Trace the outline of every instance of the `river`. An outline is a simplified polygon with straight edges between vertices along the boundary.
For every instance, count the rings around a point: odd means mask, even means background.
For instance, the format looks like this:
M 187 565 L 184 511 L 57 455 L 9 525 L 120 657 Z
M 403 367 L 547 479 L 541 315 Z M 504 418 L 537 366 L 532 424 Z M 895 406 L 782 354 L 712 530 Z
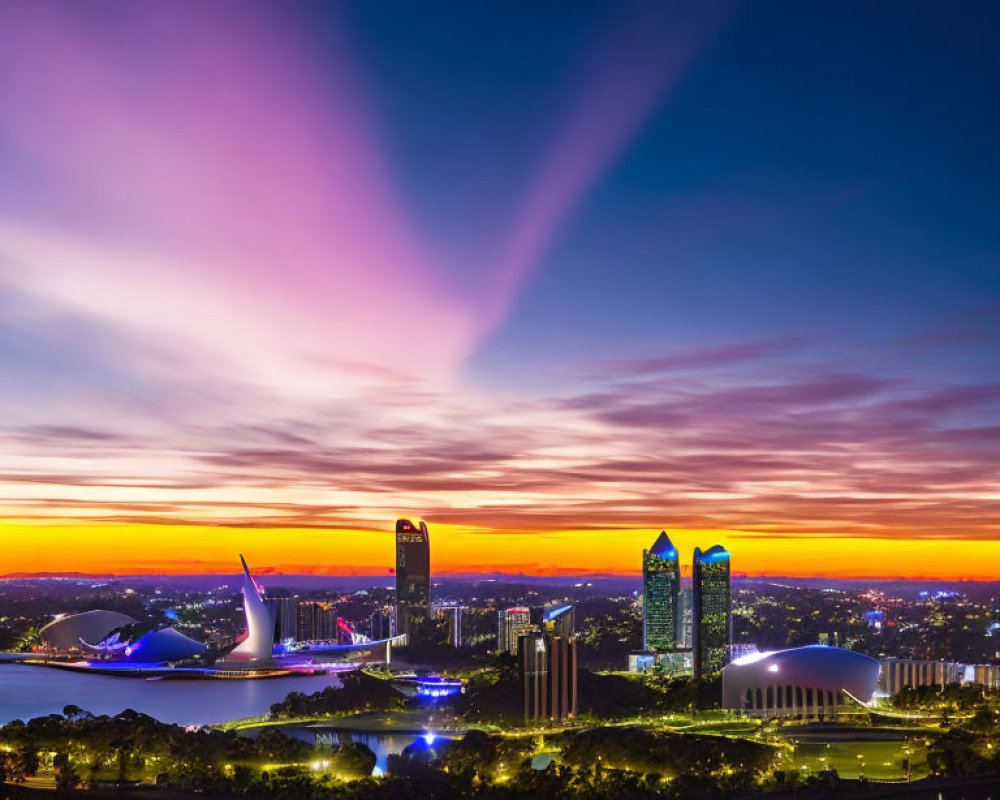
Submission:
M 150 680 L 139 678 L 80 673 L 39 666 L 0 664 L 0 724 L 61 712 L 65 706 L 72 704 L 95 714 L 113 715 L 130 708 L 165 722 L 187 726 L 213 723 L 262 714 L 292 691 L 311 693 L 340 684 L 336 674 L 254 679 Z

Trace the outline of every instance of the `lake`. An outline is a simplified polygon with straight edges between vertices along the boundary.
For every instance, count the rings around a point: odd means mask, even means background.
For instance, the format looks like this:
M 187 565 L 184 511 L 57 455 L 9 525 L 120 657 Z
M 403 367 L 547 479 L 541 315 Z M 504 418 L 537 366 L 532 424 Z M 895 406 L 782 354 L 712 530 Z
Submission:
M 340 683 L 336 674 L 258 679 L 147 680 L 140 678 L 77 673 L 59 669 L 13 664 L 0 664 L 0 724 L 60 712 L 67 705 L 73 704 L 95 714 L 114 715 L 129 708 L 162 721 L 186 726 L 210 724 L 264 713 L 291 692 L 313 693 Z

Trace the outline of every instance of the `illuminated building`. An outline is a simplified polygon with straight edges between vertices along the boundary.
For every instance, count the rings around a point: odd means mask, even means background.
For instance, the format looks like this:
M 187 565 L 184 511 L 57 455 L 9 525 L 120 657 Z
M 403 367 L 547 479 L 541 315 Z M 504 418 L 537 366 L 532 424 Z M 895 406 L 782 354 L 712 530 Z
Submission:
M 678 639 L 678 646 L 680 649 L 691 650 L 693 643 L 693 592 L 691 588 L 682 588 L 678 595 L 678 618 L 679 622 Z
M 299 601 L 297 609 L 296 641 L 335 641 L 337 637 L 337 614 L 335 606 L 331 603 L 318 601 Z
M 532 627 L 530 616 L 530 609 L 526 607 L 512 607 L 498 611 L 498 642 L 497 647 L 498 651 L 516 652 L 518 648 L 518 640 L 520 636 L 530 631 Z
M 523 712 L 525 725 L 540 721 L 558 722 L 576 716 L 578 712 L 577 655 L 575 638 L 563 638 L 539 632 L 530 632 L 519 637 L 517 651 L 518 662 L 523 694 Z
M 643 650 L 654 652 L 672 651 L 679 647 L 680 615 L 679 595 L 681 582 L 678 553 L 665 531 L 661 532 L 651 548 L 643 551 Z
M 692 671 L 692 653 L 690 649 L 665 652 L 636 652 L 628 654 L 628 672 L 648 672 L 655 671 L 668 676 L 690 675 Z
M 60 616 L 42 628 L 39 635 L 42 643 L 47 649 L 61 651 L 82 650 L 84 643 L 102 642 L 113 630 L 138 622 L 135 618 L 119 612 L 103 610 L 94 610 L 76 614 Z
M 991 665 L 974 665 L 966 668 L 966 674 L 967 682 L 987 688 L 995 690 L 1000 689 L 1000 665 L 993 664 Z
M 391 638 L 396 636 L 396 610 L 394 606 L 387 606 L 372 613 L 369 622 L 369 638 L 373 641 L 377 641 Z
M 166 662 L 187 660 L 205 654 L 207 646 L 190 638 L 171 627 L 150 630 L 148 625 L 139 624 L 126 626 L 113 632 L 98 644 L 84 646 L 87 651 L 103 659 L 118 662 L 149 664 L 161 664 Z
M 274 639 L 279 642 L 296 639 L 297 621 L 297 602 L 295 598 L 266 598 L 265 603 L 271 616 L 274 627 Z
M 244 576 L 242 590 L 247 627 L 247 635 L 220 663 L 231 665 L 235 664 L 253 666 L 271 664 L 274 641 L 274 628 L 271 615 L 262 597 L 263 593 L 251 575 L 244 559 L 240 554 L 240 559 Z
M 457 648 L 462 646 L 463 642 L 462 635 L 462 612 L 468 608 L 460 605 L 447 605 L 440 606 L 435 610 L 441 617 L 445 618 L 448 624 L 448 644 L 453 647 Z
M 421 522 L 417 528 L 410 520 L 401 519 L 396 522 L 396 587 L 397 609 L 397 633 L 401 635 L 409 635 L 414 624 L 429 618 L 431 601 L 430 582 L 430 554 L 429 533 L 425 523 Z
M 722 669 L 722 703 L 724 708 L 738 709 L 757 717 L 835 717 L 847 707 L 870 702 L 875 694 L 879 677 L 879 661 L 864 655 L 840 648 L 812 645 L 776 652 L 750 654 L 734 660 Z
M 961 682 L 965 674 L 965 666 L 954 662 L 885 658 L 881 662 L 880 690 L 891 697 L 906 686 L 911 688 L 936 685 L 942 687 L 948 684 Z
M 552 636 L 570 639 L 575 636 L 575 610 L 573 605 L 567 605 L 550 609 L 544 612 L 542 619 L 542 627 L 544 632 Z
M 728 662 L 732 628 L 731 617 L 731 585 L 729 552 L 717 544 L 703 553 L 699 548 L 694 549 L 693 570 L 693 668 L 696 677 L 708 677 L 720 671 Z

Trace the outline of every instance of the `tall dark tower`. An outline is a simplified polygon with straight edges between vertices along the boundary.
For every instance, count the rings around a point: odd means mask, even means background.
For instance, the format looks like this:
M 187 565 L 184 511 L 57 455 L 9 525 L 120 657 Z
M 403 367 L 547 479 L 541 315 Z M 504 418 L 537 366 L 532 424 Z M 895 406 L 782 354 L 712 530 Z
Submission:
M 678 553 L 665 531 L 661 532 L 651 548 L 643 551 L 643 646 L 645 651 L 664 652 L 673 651 L 677 648 L 680 628 L 680 613 L 679 595 L 681 582 Z
M 695 677 L 708 677 L 720 671 L 728 662 L 731 643 L 731 594 L 730 555 L 723 547 L 716 545 L 703 552 L 695 547 L 693 562 L 693 664 Z
M 401 519 L 396 522 L 396 586 L 397 608 L 397 634 L 409 634 L 413 624 L 430 618 L 430 549 L 428 527 L 421 521 L 418 528 L 409 520 Z

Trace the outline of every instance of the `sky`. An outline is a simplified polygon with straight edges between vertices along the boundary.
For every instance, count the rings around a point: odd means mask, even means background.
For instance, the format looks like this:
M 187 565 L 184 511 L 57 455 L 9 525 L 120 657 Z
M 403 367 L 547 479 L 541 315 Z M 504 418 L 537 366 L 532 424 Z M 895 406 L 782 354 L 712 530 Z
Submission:
M 313 2 L 0 0 L 0 543 L 0 572 L 231 572 L 241 550 L 257 569 L 275 572 L 389 574 L 396 517 L 428 520 L 435 572 L 638 573 L 643 549 L 665 528 L 684 550 L 722 543 L 732 551 L 733 570 L 750 574 L 1000 579 L 1000 8 L 995 3 L 831 2 Z

